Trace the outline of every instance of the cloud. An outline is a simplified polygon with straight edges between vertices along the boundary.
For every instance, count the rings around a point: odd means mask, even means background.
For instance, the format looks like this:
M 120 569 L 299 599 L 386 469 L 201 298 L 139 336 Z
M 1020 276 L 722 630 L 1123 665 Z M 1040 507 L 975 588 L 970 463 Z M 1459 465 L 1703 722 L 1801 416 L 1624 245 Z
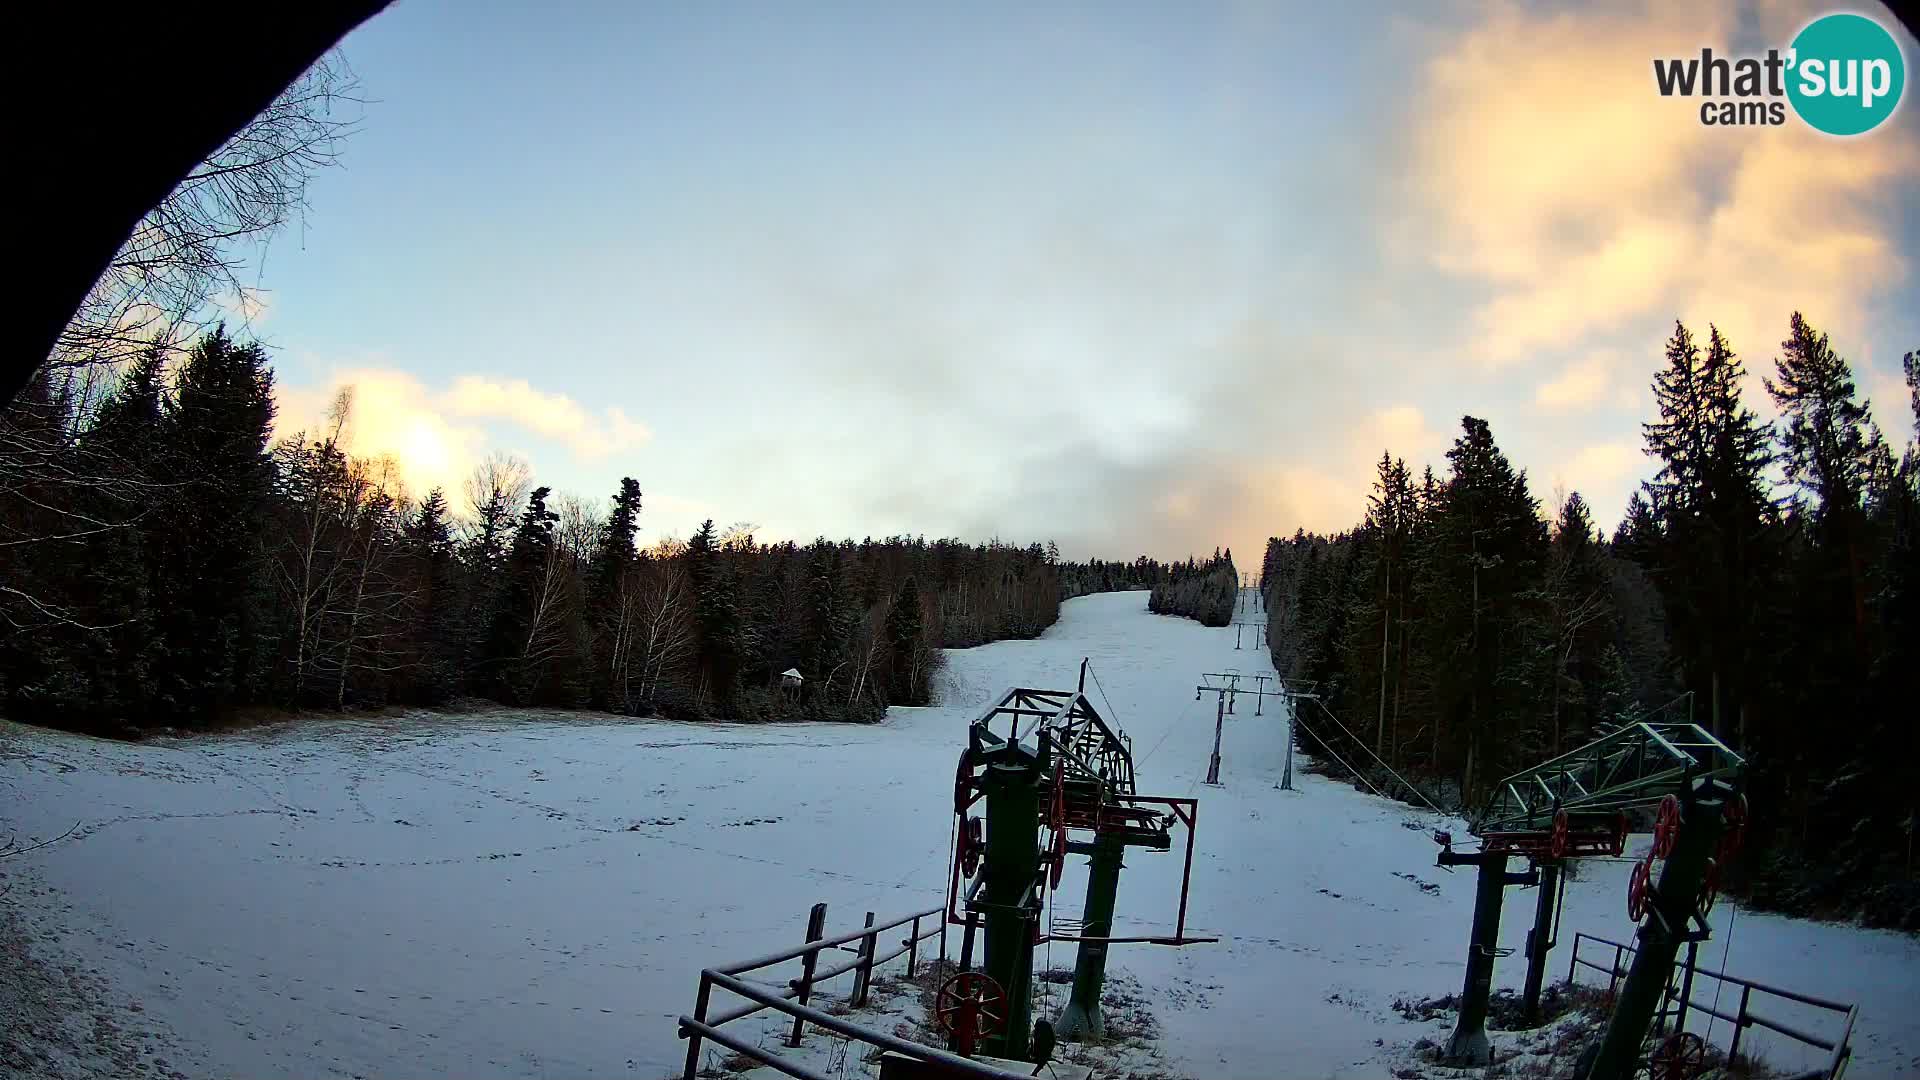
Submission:
M 277 435 L 286 436 L 303 430 L 311 436 L 327 429 L 329 411 L 340 390 L 351 389 L 351 406 L 341 443 L 356 457 L 394 457 L 407 488 L 416 495 L 439 486 L 457 502 L 465 480 L 488 450 L 501 445 L 487 421 L 504 422 L 563 444 L 580 460 L 593 461 L 647 442 L 651 433 L 616 407 L 605 408 L 598 417 L 565 395 L 540 391 L 524 379 L 499 381 L 477 376 L 460 376 L 445 390 L 434 389 L 415 376 L 374 361 L 336 370 L 318 385 L 278 387 Z
M 1550 471 L 1551 484 L 1545 491 L 1535 487 L 1534 494 L 1545 503 L 1550 501 L 1554 493 L 1579 491 L 1592 503 L 1596 492 L 1610 492 L 1622 489 L 1641 469 L 1650 468 L 1640 443 L 1628 439 L 1585 446 L 1571 454 Z
M 450 390 L 441 397 L 446 409 L 459 416 L 484 419 L 502 419 L 564 444 L 582 459 L 595 460 L 645 443 L 652 436 L 644 426 L 634 422 L 618 407 L 608 407 L 599 419 L 566 395 L 539 391 L 525 379 L 499 380 L 469 375 L 456 378 Z
M 1861 393 L 1871 401 L 1875 422 L 1896 451 L 1908 441 L 1916 437 L 1916 419 L 1912 402 L 1912 393 L 1900 372 L 1875 369 L 1859 372 L 1858 385 Z
M 1471 319 L 1471 354 L 1492 371 L 1625 336 L 1638 347 L 1650 328 L 1679 315 L 1693 324 L 1714 320 L 1751 362 L 1770 354 L 1794 309 L 1848 334 L 1864 333 L 1868 301 L 1900 289 L 1911 270 L 1886 228 L 1906 177 L 1920 167 L 1913 124 L 1893 125 L 1865 139 L 1831 140 L 1790 117 L 1786 126 L 1723 130 L 1699 124 L 1696 101 L 1661 97 L 1652 87 L 1651 58 L 1686 54 L 1708 43 L 1727 51 L 1737 21 L 1729 5 L 1552 13 L 1506 6 L 1438 48 L 1417 89 L 1409 202 L 1419 226 L 1395 226 L 1403 253 L 1482 288 Z M 1594 367 L 1582 367 L 1543 387 L 1538 403 L 1548 409 L 1572 408 L 1603 388 Z M 1767 27 L 1798 25 L 1785 4 L 1768 11 Z
M 1630 407 L 1638 400 L 1639 384 L 1646 374 L 1622 350 L 1598 347 L 1568 362 L 1554 378 L 1536 387 L 1534 403 L 1543 409 L 1553 412 L 1577 412 L 1607 405 Z
M 235 319 L 241 325 L 255 329 L 265 322 L 271 309 L 271 297 L 265 290 L 242 287 L 237 291 L 224 292 L 214 302 L 219 309 Z
M 351 408 L 340 441 L 350 454 L 366 458 L 394 457 L 406 488 L 416 496 L 438 486 L 457 504 L 464 480 L 487 451 L 488 433 L 477 425 L 462 423 L 450 416 L 427 385 L 411 374 L 386 368 L 356 367 L 337 371 L 327 382 L 310 387 L 278 387 L 277 436 L 286 437 L 302 431 L 315 438 L 326 431 L 334 398 L 343 389 L 352 388 Z

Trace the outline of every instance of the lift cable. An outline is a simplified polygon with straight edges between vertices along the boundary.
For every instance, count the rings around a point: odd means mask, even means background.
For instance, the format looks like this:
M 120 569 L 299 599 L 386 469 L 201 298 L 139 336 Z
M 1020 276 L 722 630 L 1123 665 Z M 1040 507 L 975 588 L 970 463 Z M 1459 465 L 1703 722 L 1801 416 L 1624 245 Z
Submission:
M 1377 795 L 1384 799 L 1392 799 L 1382 792 L 1369 781 L 1365 775 L 1346 763 L 1330 746 L 1309 728 L 1304 727 L 1300 728 L 1311 736 L 1326 752 Z
M 1435 805 L 1416 787 L 1395 771 L 1375 754 L 1328 709 L 1320 699 L 1314 698 L 1315 702 L 1330 719 L 1384 769 L 1410 791 L 1434 812 L 1444 817 L 1450 816 Z
M 1098 677 L 1097 670 L 1093 668 L 1089 659 L 1088 664 L 1088 671 L 1101 695 L 1103 703 L 1107 706 L 1109 716 L 1112 720 L 1116 728 L 1123 728 L 1124 726 L 1119 717 L 1116 709 L 1113 705 Z
M 1165 743 L 1170 735 L 1184 725 L 1186 716 L 1192 711 L 1189 703 L 1180 713 L 1173 724 L 1164 731 L 1161 737 L 1145 755 L 1136 761 L 1135 765 L 1136 769 L 1142 768 Z
M 1738 902 L 1730 902 L 1727 929 L 1723 942 L 1723 956 L 1720 971 L 1716 981 L 1716 990 L 1714 999 L 1713 1010 L 1709 1012 L 1709 1019 L 1703 1041 L 1711 1038 L 1714 1019 L 1719 1006 L 1721 993 L 1725 985 L 1724 977 L 1734 926 L 1737 920 Z

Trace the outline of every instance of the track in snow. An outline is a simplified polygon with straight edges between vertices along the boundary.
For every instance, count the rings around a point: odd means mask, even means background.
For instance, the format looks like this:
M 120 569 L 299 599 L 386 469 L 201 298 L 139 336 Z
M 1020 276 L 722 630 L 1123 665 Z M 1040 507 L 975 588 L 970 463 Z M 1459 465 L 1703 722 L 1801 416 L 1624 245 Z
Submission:
M 1180 949 L 1117 945 L 1111 962 L 1157 992 L 1165 1058 L 1194 1076 L 1318 1075 L 1382 1075 L 1410 1041 L 1445 1029 L 1401 1020 L 1392 1000 L 1458 991 L 1474 882 L 1434 867 L 1433 818 L 1302 772 L 1296 793 L 1275 790 L 1285 741 L 1277 709 L 1227 718 L 1222 788 L 1202 786 L 1215 704 L 1192 696 L 1201 671 L 1270 672 L 1263 650 L 1234 650 L 1232 632 L 1145 613 L 1143 592 L 1071 600 L 1044 638 L 951 652 L 941 708 L 894 710 L 885 725 L 706 726 L 593 719 L 547 713 L 318 722 L 260 732 L 123 745 L 13 727 L 0 766 L 11 832 L 49 837 L 82 820 L 81 836 L 14 861 L 65 896 L 9 899 L 66 927 L 66 943 L 189 1050 L 191 1076 L 664 1076 L 680 1067 L 673 1019 L 690 1008 L 699 967 L 797 943 L 811 902 L 829 901 L 831 929 L 936 903 L 946 868 L 952 770 L 969 721 L 1006 686 L 1072 687 L 1081 656 L 1092 657 L 1093 695 L 1134 738 L 1142 793 L 1201 797 L 1189 928 L 1228 940 Z M 1920 943 L 1900 935 L 1741 913 L 1733 920 L 1730 972 L 1864 1004 L 1851 1076 L 1893 1076 L 1920 1069 Z M 1625 940 L 1624 864 L 1594 863 L 1572 884 L 1550 975 L 1560 979 L 1575 929 Z M 1129 855 L 1115 934 L 1170 930 L 1181 863 L 1176 851 Z M 1518 946 L 1531 916 L 1531 894 L 1509 893 L 1502 940 Z M 1076 916 L 1084 879 L 1076 858 L 1062 887 L 1062 917 Z M 1748 1042 L 1789 1066 L 1798 1052 L 1761 1032 Z M 1499 985 L 1518 987 L 1519 954 L 1500 963 Z M 1728 935 L 1722 928 L 1701 954 L 1717 964 Z M 1052 948 L 1052 965 L 1072 965 L 1065 945 Z

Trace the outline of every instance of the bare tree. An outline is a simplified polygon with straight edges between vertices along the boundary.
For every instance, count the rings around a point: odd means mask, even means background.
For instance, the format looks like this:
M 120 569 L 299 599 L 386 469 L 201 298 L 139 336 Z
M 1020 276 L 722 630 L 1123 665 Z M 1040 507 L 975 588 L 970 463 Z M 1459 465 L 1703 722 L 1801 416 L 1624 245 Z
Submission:
M 57 625 L 85 631 L 103 631 L 116 625 L 57 601 L 34 584 L 35 573 L 46 551 L 86 544 L 106 534 L 135 527 L 154 509 L 168 485 L 154 480 L 146 461 L 132 461 L 96 440 L 81 439 L 69 427 L 74 401 L 43 380 L 0 411 L 0 627 L 22 633 Z
M 638 696 L 643 701 L 654 698 L 666 673 L 677 669 L 692 653 L 694 642 L 691 586 L 684 559 L 654 556 L 643 560 L 637 572 L 636 587 L 622 600 L 635 608 L 633 619 L 637 625 L 635 646 L 639 676 Z
M 389 456 L 376 461 L 356 460 L 348 472 L 347 498 L 348 588 L 342 590 L 340 606 L 330 613 L 342 621 L 341 646 L 334 696 L 336 709 L 345 707 L 350 679 L 356 671 L 389 672 L 398 668 L 394 640 L 405 635 L 412 598 L 393 569 L 399 554 L 395 542 L 399 515 L 397 462 Z
M 869 607 L 856 637 L 853 652 L 853 671 L 848 697 L 849 706 L 856 704 L 865 694 L 879 698 L 881 691 L 872 677 L 874 670 L 879 667 L 886 651 L 885 625 L 890 604 L 883 600 Z
M 555 498 L 554 505 L 558 518 L 555 530 L 555 540 L 566 556 L 576 573 L 583 573 L 593 556 L 605 517 L 598 500 L 562 493 Z
M 345 62 L 336 54 L 324 57 L 198 167 L 136 226 L 55 340 L 38 376 L 47 392 L 39 402 L 25 391 L 0 423 L 0 500 L 24 508 L 0 513 L 0 543 L 14 545 L 12 557 L 29 558 L 28 545 L 62 544 L 133 525 L 156 504 L 158 487 L 144 462 L 111 462 L 82 438 L 89 421 L 130 360 L 152 347 L 172 352 L 223 311 L 245 323 L 261 300 L 242 280 L 241 246 L 263 242 L 304 211 L 309 178 L 338 159 L 341 142 L 357 124 L 357 84 Z M 88 630 L 108 629 L 82 614 L 45 600 L 0 562 L 0 622 L 20 631 L 57 623 Z
M 346 478 L 347 462 L 338 445 L 351 411 L 351 388 L 342 388 L 328 413 L 328 428 L 320 439 L 309 443 L 304 431 L 281 441 L 274 449 L 284 497 L 290 510 L 283 518 L 285 532 L 277 579 L 295 629 L 291 694 L 296 704 L 303 698 L 315 660 L 321 651 L 324 620 L 341 565 L 339 545 L 341 509 L 338 498 Z
M 324 56 L 263 111 L 188 175 L 178 187 L 140 221 L 60 335 L 47 359 L 88 405 L 102 386 L 99 369 L 113 369 L 148 346 L 178 347 L 215 317 L 235 316 L 244 324 L 259 307 L 259 294 L 241 279 L 247 261 L 238 254 L 245 245 L 261 245 L 307 209 L 307 186 L 316 172 L 338 162 L 342 141 L 356 129 L 361 104 L 356 77 L 338 52 Z
M 532 488 L 531 469 L 524 460 L 513 455 L 494 452 L 476 466 L 465 482 L 465 492 L 468 503 L 467 541 L 488 569 L 498 569 L 498 560 L 504 556 L 513 525 Z

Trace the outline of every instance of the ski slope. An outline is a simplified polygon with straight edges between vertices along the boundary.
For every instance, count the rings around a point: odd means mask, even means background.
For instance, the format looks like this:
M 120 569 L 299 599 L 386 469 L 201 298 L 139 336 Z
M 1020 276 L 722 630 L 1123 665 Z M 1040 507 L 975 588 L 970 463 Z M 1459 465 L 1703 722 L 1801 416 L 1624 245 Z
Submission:
M 1433 817 L 1299 771 L 1294 792 L 1275 790 L 1286 739 L 1281 710 L 1243 703 L 1226 723 L 1222 787 L 1204 786 L 1215 699 L 1193 699 L 1202 671 L 1270 671 L 1263 649 L 1233 649 L 1233 632 L 1145 613 L 1143 592 L 1074 599 L 1044 638 L 949 653 L 940 708 L 894 709 L 884 725 L 703 726 L 513 711 L 324 721 L 238 734 L 127 745 L 8 727 L 0 751 L 7 831 L 45 839 L 81 823 L 75 837 L 6 863 L 7 875 L 51 887 L 12 890 L 8 899 L 98 973 L 191 1077 L 677 1076 L 683 1052 L 673 1020 L 691 1008 L 698 969 L 798 943 L 812 902 L 829 902 L 829 931 L 937 903 L 945 885 L 954 765 L 969 721 L 1006 686 L 1072 687 L 1081 656 L 1092 660 L 1091 694 L 1133 738 L 1142 793 L 1201 798 L 1188 930 L 1226 939 L 1183 949 L 1116 945 L 1111 963 L 1152 992 L 1166 1062 L 1187 1076 L 1383 1076 L 1419 1037 L 1444 1037 L 1446 1023 L 1403 1021 L 1392 1002 L 1459 991 L 1474 880 L 1434 867 Z M 1731 972 L 1863 1005 L 1851 1077 L 1920 1073 L 1920 942 L 1900 935 L 1738 912 L 1723 903 L 1703 957 Z M 1576 929 L 1626 941 L 1625 864 L 1590 863 L 1572 884 L 1550 976 L 1562 979 Z M 1168 932 L 1173 924 L 1181 859 L 1173 853 L 1129 853 L 1115 934 Z M 1509 892 L 1502 944 L 1519 946 L 1531 917 L 1532 893 Z M 1071 859 L 1058 914 L 1077 918 L 1084 860 Z M 1762 1030 L 1747 1043 L 1785 1067 L 1804 1056 Z M 1518 987 L 1524 964 L 1518 952 L 1498 966 L 1498 985 Z M 1072 966 L 1063 944 L 1041 961 Z

